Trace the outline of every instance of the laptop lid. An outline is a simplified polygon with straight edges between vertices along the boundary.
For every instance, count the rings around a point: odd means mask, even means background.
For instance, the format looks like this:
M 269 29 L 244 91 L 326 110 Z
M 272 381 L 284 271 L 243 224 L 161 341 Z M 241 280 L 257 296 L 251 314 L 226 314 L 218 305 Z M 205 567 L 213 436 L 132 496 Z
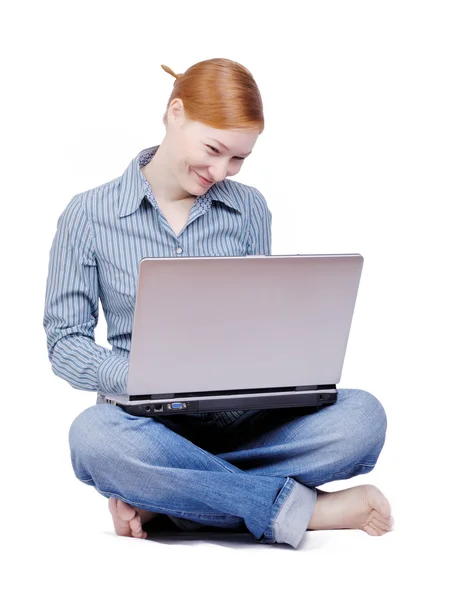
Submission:
M 127 395 L 163 394 L 337 384 L 340 380 L 364 258 L 360 254 L 328 255 L 154 258 L 145 258 L 140 263 L 129 366 Z

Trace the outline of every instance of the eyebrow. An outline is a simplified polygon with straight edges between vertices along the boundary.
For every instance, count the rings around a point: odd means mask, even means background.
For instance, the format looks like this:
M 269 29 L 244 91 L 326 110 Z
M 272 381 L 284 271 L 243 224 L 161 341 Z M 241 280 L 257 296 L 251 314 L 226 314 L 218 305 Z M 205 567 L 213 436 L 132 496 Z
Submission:
M 227 151 L 229 151 L 229 149 L 226 145 L 219 141 L 213 138 L 207 138 L 210 140 L 217 143 L 217 144 L 221 146 Z M 252 151 L 245 155 L 248 156 L 250 155 Z

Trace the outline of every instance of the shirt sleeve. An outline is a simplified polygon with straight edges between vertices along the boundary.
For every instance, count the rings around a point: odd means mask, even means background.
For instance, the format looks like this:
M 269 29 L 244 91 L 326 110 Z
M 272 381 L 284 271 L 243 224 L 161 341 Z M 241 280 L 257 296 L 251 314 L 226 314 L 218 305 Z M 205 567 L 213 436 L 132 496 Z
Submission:
M 99 300 L 97 268 L 92 231 L 80 199 L 76 195 L 69 204 L 58 220 L 57 231 L 51 248 L 46 291 L 44 318 L 43 323 L 47 337 L 48 354 L 54 373 L 78 389 L 124 394 L 126 390 L 128 365 L 128 360 L 110 350 L 95 343 L 94 330 L 98 321 L 98 304 Z
M 247 255 L 271 255 L 271 232 L 272 216 L 264 197 L 257 189 L 253 188 L 254 195 L 251 207 L 250 227 L 247 248 Z

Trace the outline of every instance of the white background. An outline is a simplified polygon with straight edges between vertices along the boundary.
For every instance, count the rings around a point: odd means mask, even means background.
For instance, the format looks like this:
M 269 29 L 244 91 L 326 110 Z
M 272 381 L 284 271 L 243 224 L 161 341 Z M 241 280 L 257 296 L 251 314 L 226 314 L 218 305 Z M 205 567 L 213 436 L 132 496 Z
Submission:
M 93 1 L 89 2 L 23 2 L 2 10 L 0 38 L 2 62 L 1 129 L 2 204 L 1 231 L 2 385 L 1 452 L 2 546 L 5 598 L 195 597 L 305 597 L 315 592 L 322 597 L 412 597 L 424 592 L 443 599 L 457 597 L 452 568 L 456 562 L 457 362 L 456 225 L 458 137 L 458 10 L 456 2 L 420 1 L 222 2 Z M 94 402 L 94 394 L 77 391 L 51 373 L 42 322 L 48 255 L 57 220 L 72 196 L 120 176 L 138 151 L 163 140 L 162 117 L 174 80 L 159 67 L 163 62 L 179 74 L 198 61 L 217 57 L 231 58 L 244 64 L 254 75 L 264 99 L 266 128 L 237 179 L 261 190 L 273 212 L 273 253 L 360 252 L 365 262 L 341 386 L 365 388 L 381 399 L 390 420 L 386 445 L 372 474 L 327 486 L 331 490 L 366 482 L 378 485 L 390 499 L 396 521 L 394 533 L 374 539 L 359 531 L 309 532 L 301 548 L 213 542 L 160 543 L 115 537 L 105 499 L 73 478 L 66 437 L 73 417 Z M 106 344 L 101 321 L 96 341 Z

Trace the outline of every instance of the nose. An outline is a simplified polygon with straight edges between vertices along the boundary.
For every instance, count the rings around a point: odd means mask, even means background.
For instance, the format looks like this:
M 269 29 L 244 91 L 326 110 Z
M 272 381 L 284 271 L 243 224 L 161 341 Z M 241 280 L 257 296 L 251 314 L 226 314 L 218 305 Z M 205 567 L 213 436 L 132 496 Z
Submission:
M 222 181 L 226 178 L 228 167 L 227 160 L 221 160 L 215 163 L 209 168 L 209 172 L 212 180 L 216 182 Z

